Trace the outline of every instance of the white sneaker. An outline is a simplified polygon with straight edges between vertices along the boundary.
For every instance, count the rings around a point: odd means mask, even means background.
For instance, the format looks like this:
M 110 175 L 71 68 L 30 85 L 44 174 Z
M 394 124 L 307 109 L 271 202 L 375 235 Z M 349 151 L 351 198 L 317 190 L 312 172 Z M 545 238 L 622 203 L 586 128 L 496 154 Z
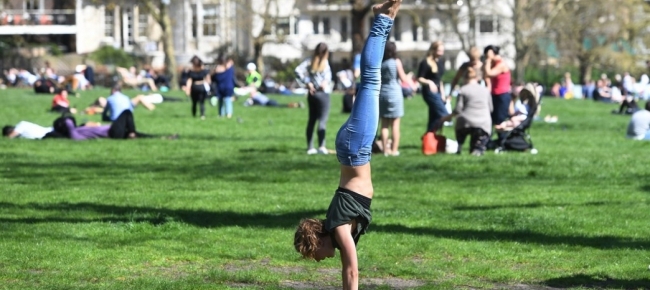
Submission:
M 309 148 L 311 149 L 307 150 L 307 154 L 309 155 L 313 155 L 318 153 L 317 149 L 313 148 Z
M 444 126 L 447 127 L 453 126 L 453 122 L 449 121 L 445 122 L 444 121 Z
M 326 155 L 330 153 L 329 152 L 325 147 L 321 147 L 319 148 L 318 148 L 317 152 L 319 153 L 317 154 L 322 154 Z

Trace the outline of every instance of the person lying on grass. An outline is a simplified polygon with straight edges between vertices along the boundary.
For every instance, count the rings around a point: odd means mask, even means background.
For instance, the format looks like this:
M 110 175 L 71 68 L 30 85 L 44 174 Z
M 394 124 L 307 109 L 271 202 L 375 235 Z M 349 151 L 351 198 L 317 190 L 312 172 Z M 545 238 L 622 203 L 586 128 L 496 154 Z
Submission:
M 343 289 L 358 289 L 359 278 L 356 245 L 361 235 L 365 233 L 371 221 L 370 207 L 374 190 L 371 178 L 370 158 L 379 118 L 379 93 L 381 82 L 380 71 L 385 45 L 396 15 L 401 4 L 401 0 L 392 0 L 373 6 L 375 17 L 362 53 L 361 82 L 351 114 L 339 131 L 336 138 L 336 154 L 341 165 L 339 186 L 329 206 L 325 220 L 309 218 L 301 220 L 294 235 L 294 247 L 304 257 L 318 261 L 335 256 L 335 249 L 339 249 L 341 256 Z

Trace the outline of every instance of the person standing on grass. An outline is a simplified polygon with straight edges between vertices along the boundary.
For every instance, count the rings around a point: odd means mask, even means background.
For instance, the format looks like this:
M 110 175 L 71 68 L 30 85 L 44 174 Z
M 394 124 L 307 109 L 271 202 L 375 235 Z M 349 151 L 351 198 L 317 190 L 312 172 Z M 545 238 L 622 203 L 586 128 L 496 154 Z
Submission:
M 436 127 L 439 120 L 449 114 L 445 105 L 446 101 L 444 86 L 442 79 L 445 72 L 444 62 L 442 58 L 444 54 L 444 44 L 440 41 L 436 41 L 431 44 L 427 53 L 427 57 L 420 63 L 418 71 L 418 81 L 422 87 L 422 96 L 428 107 L 428 117 L 427 132 L 433 132 L 440 129 Z
M 365 233 L 372 219 L 370 207 L 374 191 L 372 186 L 370 162 L 372 147 L 376 132 L 379 118 L 379 93 L 381 85 L 381 66 L 384 48 L 395 18 L 401 4 L 401 0 L 390 0 L 372 7 L 375 17 L 362 53 L 361 82 L 351 114 L 338 132 L 336 140 L 336 154 L 341 165 L 339 186 L 329 206 L 325 220 L 309 218 L 301 220 L 294 235 L 294 247 L 304 257 L 318 261 L 335 256 L 335 249 L 339 249 L 341 256 L 343 289 L 358 289 L 359 278 L 356 245 L 361 235 Z
M 233 113 L 233 100 L 235 84 L 235 70 L 233 61 L 222 54 L 217 57 L 217 65 L 212 76 L 213 92 L 218 98 L 219 117 L 224 117 L 231 118 Z
M 488 45 L 484 50 L 484 55 L 486 59 L 484 67 L 484 76 L 491 92 L 494 109 L 492 113 L 492 125 L 500 124 L 509 117 L 509 110 L 512 97 L 511 94 L 511 71 L 507 65 L 499 54 L 500 50 L 499 46 Z M 507 132 L 498 133 L 498 144 L 507 134 Z
M 397 56 L 397 50 L 395 42 L 388 42 L 385 47 L 382 65 L 381 66 L 381 87 L 379 97 L 379 112 L 381 120 L 381 131 L 382 147 L 386 156 L 399 156 L 400 128 L 400 121 L 404 114 L 404 98 L 400 81 L 405 82 L 408 78 L 404 71 L 401 60 Z M 388 142 L 390 129 L 392 129 L 392 143 L 389 149 Z
M 650 141 L 650 101 L 647 101 L 644 110 L 640 110 L 633 114 L 627 129 L 627 138 L 635 140 L 641 140 Z
M 208 96 L 210 80 L 210 74 L 203 66 L 203 61 L 195 55 L 191 60 L 192 67 L 189 73 L 187 82 L 185 88 L 185 92 L 187 96 L 191 97 L 192 103 L 192 116 L 196 118 L 197 108 L 198 104 L 200 107 L 200 115 L 201 120 L 205 120 L 205 102 Z
M 331 92 L 330 83 L 332 79 L 332 74 L 328 60 L 329 56 L 329 52 L 327 44 L 323 43 L 319 43 L 314 50 L 312 57 L 307 59 L 294 69 L 299 81 L 306 84 L 308 88 L 308 119 L 306 131 L 307 145 L 307 154 L 328 154 L 329 152 L 325 146 L 326 126 L 328 120 L 330 109 L 330 94 Z M 318 121 L 318 128 L 317 132 L 318 138 L 318 149 L 314 149 L 313 138 L 314 128 Z
M 472 68 L 478 79 L 479 85 L 483 80 L 483 63 L 480 59 L 481 55 L 479 48 L 475 47 L 471 47 L 469 52 L 469 56 L 470 60 L 462 64 L 456 73 L 454 78 L 451 83 L 451 91 L 460 83 L 462 87 L 466 83 L 470 81 L 464 77 L 467 76 L 468 69 Z M 464 83 L 460 81 L 465 78 Z

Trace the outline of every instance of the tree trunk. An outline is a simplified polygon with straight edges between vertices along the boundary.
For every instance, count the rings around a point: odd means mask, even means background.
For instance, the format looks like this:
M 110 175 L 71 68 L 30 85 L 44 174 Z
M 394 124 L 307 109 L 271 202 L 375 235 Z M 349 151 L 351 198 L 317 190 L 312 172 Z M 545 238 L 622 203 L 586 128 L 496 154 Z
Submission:
M 355 54 L 360 52 L 363 48 L 365 41 L 365 36 L 364 38 L 366 23 L 366 16 L 371 9 L 372 5 L 372 2 L 363 7 L 356 6 L 354 0 L 351 0 L 350 3 L 352 5 L 351 14 L 351 19 L 352 45 L 351 58 L 349 59 L 354 59 Z
M 254 42 L 253 49 L 254 55 L 254 59 L 256 63 L 257 67 L 257 71 L 261 73 L 262 74 L 264 74 L 264 63 L 263 58 L 262 51 L 264 44 L 263 40 L 259 39 L 255 39 Z
M 592 70 L 593 66 L 593 62 L 592 62 L 590 57 L 586 56 L 584 57 L 580 57 L 578 58 L 579 62 L 579 66 L 580 80 L 585 84 L 586 80 L 591 79 Z
M 165 54 L 165 63 L 167 74 L 171 76 L 170 85 L 172 89 L 178 88 L 178 76 L 177 65 L 175 57 L 175 51 L 173 41 L 173 37 L 171 19 L 169 15 L 169 6 L 162 4 L 164 5 L 160 5 L 160 15 L 161 19 L 160 24 L 163 32 L 162 35 L 163 50 Z

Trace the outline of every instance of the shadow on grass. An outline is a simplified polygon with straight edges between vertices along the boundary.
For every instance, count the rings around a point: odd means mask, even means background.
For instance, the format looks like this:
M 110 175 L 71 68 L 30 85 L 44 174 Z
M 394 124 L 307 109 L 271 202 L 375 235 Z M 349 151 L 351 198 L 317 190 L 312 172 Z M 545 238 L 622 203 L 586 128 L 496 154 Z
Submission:
M 641 188 L 641 190 L 646 192 L 650 192 L 650 184 L 642 186 L 641 186 L 640 190 Z
M 491 205 L 479 206 L 458 206 L 452 207 L 453 210 L 466 211 L 495 210 L 502 209 L 532 208 L 555 207 L 587 206 L 604 206 L 617 205 L 624 204 L 621 202 L 614 201 L 608 202 L 600 201 L 598 202 L 591 202 L 571 204 L 572 203 L 539 203 L 517 204 Z
M 563 245 L 589 247 L 599 249 L 647 249 L 650 245 L 650 240 L 633 239 L 629 238 L 612 236 L 596 236 L 590 237 L 586 236 L 552 235 L 528 231 L 508 231 L 486 230 L 460 229 L 445 229 L 418 227 L 411 228 L 401 225 L 386 224 L 388 225 L 372 225 L 369 230 L 390 233 L 400 233 L 416 235 L 428 235 L 441 238 L 470 241 L 490 241 L 515 242 L 546 245 Z
M 181 222 L 199 227 L 211 228 L 231 226 L 269 228 L 292 228 L 297 225 L 300 219 L 308 217 L 324 217 L 325 210 L 311 210 L 283 213 L 242 213 L 230 211 L 218 211 L 160 208 L 129 206 L 89 203 L 64 203 L 42 204 L 38 203 L 18 204 L 4 202 L 0 204 L 0 210 L 35 210 L 68 216 L 73 212 L 88 213 L 90 217 L 35 217 L 0 218 L 0 223 L 81 223 L 104 222 L 144 222 L 158 225 L 173 221 Z M 600 249 L 645 249 L 650 248 L 650 241 L 611 236 L 597 236 L 591 237 L 583 236 L 551 235 L 527 231 L 506 231 L 462 229 L 448 229 L 417 227 L 407 227 L 402 225 L 386 224 L 374 224 L 370 227 L 372 232 L 399 233 L 415 235 L 428 235 L 433 237 L 469 241 L 499 241 L 549 245 L 561 245 L 590 247 Z M 93 214 L 103 214 L 107 217 L 97 217 Z
M 650 279 L 640 279 L 634 280 L 616 279 L 606 276 L 602 277 L 592 276 L 581 274 L 577 274 L 577 275 L 555 278 L 543 282 L 543 284 L 552 287 L 567 288 L 580 287 L 594 289 L 648 289 L 650 286 Z
M 1 223 L 49 223 L 53 222 L 68 223 L 115 222 L 144 222 L 159 225 L 173 221 L 181 222 L 200 227 L 211 228 L 229 226 L 274 228 L 291 228 L 297 225 L 301 218 L 324 216 L 325 210 L 313 210 L 284 213 L 241 213 L 229 211 L 217 211 L 140 207 L 90 203 L 66 203 L 44 204 L 31 203 L 27 204 L 17 204 L 1 202 L 0 209 L 27 209 L 58 213 L 84 212 L 108 215 L 107 217 L 34 217 L 0 218 Z

